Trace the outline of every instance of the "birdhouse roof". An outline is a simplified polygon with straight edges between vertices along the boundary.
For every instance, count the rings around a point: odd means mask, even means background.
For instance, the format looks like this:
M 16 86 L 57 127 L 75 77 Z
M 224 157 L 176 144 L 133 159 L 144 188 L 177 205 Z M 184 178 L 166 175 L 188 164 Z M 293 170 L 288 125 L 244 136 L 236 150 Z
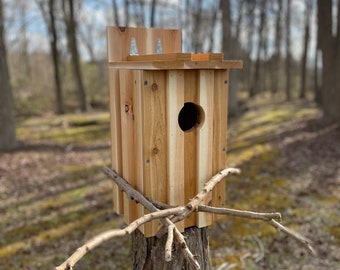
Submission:
M 183 53 L 165 53 L 163 54 L 155 54 L 135 55 L 131 55 L 127 56 L 126 61 L 119 61 L 109 62 L 109 67 L 127 69 L 161 70 L 170 69 L 241 69 L 243 66 L 243 62 L 240 60 L 223 60 L 223 53 L 203 53 L 199 54 Z

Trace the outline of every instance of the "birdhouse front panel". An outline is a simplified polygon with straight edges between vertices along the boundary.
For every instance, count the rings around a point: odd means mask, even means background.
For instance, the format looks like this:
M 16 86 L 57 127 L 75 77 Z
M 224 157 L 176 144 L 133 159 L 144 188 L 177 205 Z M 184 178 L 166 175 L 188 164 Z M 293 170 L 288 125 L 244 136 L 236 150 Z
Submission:
M 204 186 L 205 182 L 218 172 L 226 167 L 227 129 L 228 71 L 231 67 L 241 68 L 240 62 L 225 62 L 222 54 L 205 54 L 197 55 L 182 53 L 169 53 L 163 49 L 164 54 L 127 55 L 125 59 L 109 61 L 112 158 L 112 168 L 147 197 L 174 206 L 187 204 Z M 130 223 L 148 212 L 144 208 L 132 201 L 114 187 L 114 210 L 120 214 L 124 214 L 126 223 Z M 215 217 L 210 214 L 198 213 L 178 224 L 182 231 L 187 227 L 196 226 L 201 227 L 210 225 Z M 202 204 L 220 207 L 225 204 L 225 182 L 221 181 Z M 147 237 L 155 235 L 161 225 L 157 220 L 142 227 L 141 230 Z M 120 30 L 108 28 L 109 36 Z M 153 36 L 155 45 L 159 39 L 156 34 L 143 36 Z M 140 48 L 139 39 L 135 39 L 137 48 Z

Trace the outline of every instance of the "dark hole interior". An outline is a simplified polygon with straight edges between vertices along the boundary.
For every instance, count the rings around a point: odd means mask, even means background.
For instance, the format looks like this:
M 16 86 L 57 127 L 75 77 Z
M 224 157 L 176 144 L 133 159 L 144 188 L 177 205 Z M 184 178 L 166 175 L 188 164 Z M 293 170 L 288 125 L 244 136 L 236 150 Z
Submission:
M 182 131 L 189 131 L 197 125 L 199 120 L 200 115 L 198 114 L 200 113 L 199 110 L 195 104 L 191 102 L 186 102 L 183 107 L 180 111 L 178 117 L 178 123 Z

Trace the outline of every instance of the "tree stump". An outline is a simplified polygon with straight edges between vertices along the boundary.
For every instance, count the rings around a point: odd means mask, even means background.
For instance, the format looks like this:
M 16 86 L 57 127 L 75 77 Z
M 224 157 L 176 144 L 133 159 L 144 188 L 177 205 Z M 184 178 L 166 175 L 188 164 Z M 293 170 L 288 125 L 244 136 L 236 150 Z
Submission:
M 174 239 L 172 250 L 172 259 L 169 263 L 165 261 L 165 249 L 164 249 L 167 238 L 167 233 L 160 238 L 154 237 L 147 238 L 137 229 L 132 235 L 132 245 L 133 267 L 134 270 L 157 270 L 161 269 L 165 270 L 188 269 L 192 269 L 192 268 L 185 259 L 178 244 Z M 183 234 L 186 240 L 188 247 L 194 255 L 202 270 L 207 270 L 211 269 L 209 251 L 209 247 L 207 227 L 200 228 L 196 227 L 189 227 L 191 228 L 186 228 Z

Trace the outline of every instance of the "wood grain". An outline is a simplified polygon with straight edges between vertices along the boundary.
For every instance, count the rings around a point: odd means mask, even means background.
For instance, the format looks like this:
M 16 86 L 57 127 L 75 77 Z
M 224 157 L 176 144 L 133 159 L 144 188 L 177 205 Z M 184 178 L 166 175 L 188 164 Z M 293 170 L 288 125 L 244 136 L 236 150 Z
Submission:
M 111 150 L 111 163 L 112 169 L 116 170 L 120 175 L 122 172 L 122 151 L 121 146 L 122 142 L 121 133 L 120 110 L 120 102 L 119 79 L 118 70 L 109 68 L 109 87 L 110 109 L 110 128 Z M 113 186 L 113 210 L 119 214 L 124 214 L 123 199 L 123 194 L 114 183 Z
M 167 156 L 168 154 L 167 163 L 167 178 L 168 182 L 167 195 L 168 198 L 167 203 L 171 205 L 183 205 L 184 199 L 184 147 L 184 133 L 180 128 L 178 124 L 178 115 L 184 103 L 185 84 L 184 83 L 184 71 L 178 71 L 172 70 L 167 72 L 167 85 L 166 89 L 167 111 Z M 184 222 L 179 222 L 176 227 L 181 231 L 184 231 Z
M 226 168 L 227 150 L 227 133 L 228 91 L 228 82 L 229 84 L 228 70 L 216 70 L 214 78 L 214 108 L 213 112 L 214 116 L 213 123 L 213 174 Z M 217 184 L 212 193 L 212 206 L 221 207 L 225 207 L 226 193 L 226 182 L 223 180 Z M 214 220 L 222 216 L 214 215 Z
M 167 202 L 167 175 L 166 171 L 167 165 L 167 146 L 166 103 L 166 71 L 143 71 L 143 77 L 142 103 L 143 131 L 142 129 L 143 146 L 143 157 L 144 189 L 143 191 L 145 195 L 162 202 Z M 145 226 L 145 235 L 148 236 L 154 235 L 158 231 L 160 224 L 155 221 Z
M 197 170 L 197 181 L 198 183 L 196 193 L 203 189 L 205 182 L 213 175 L 212 166 L 213 137 L 214 105 L 214 72 L 211 70 L 201 70 L 198 72 L 199 76 L 199 84 L 198 103 L 202 108 L 204 112 L 204 122 L 202 126 L 197 130 L 197 163 L 198 161 Z M 209 214 L 198 213 L 198 218 L 197 225 L 200 227 L 204 227 L 210 225 L 212 221 L 212 216 Z M 212 198 L 212 194 L 209 194 L 206 198 L 203 204 L 210 205 Z

